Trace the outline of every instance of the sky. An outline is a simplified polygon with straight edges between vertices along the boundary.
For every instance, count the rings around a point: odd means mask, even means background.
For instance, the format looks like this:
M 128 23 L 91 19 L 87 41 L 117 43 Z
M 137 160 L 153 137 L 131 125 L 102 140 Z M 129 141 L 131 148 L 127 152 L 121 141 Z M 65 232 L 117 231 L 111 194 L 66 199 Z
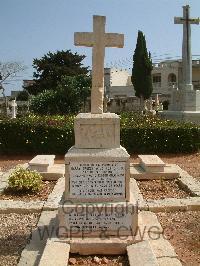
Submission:
M 142 30 L 145 35 L 147 44 L 147 49 L 151 52 L 154 62 L 164 59 L 171 58 L 177 59 L 181 57 L 182 35 L 182 25 L 174 25 L 174 16 L 182 16 L 182 6 L 188 4 L 191 8 L 190 12 L 192 17 L 196 18 L 200 16 L 200 0 L 95 0 L 0 0 L 0 8 L 1 12 L 0 19 L 1 30 L 0 53 L 0 62 L 17 61 L 21 62 L 28 68 L 22 73 L 18 74 L 14 80 L 5 85 L 6 89 L 6 94 L 9 95 L 11 90 L 17 90 L 21 89 L 23 79 L 32 79 L 33 71 L 32 63 L 34 58 L 40 58 L 49 51 L 54 52 L 58 50 L 70 50 L 87 56 L 83 63 L 87 66 L 91 66 L 92 56 L 92 49 L 85 47 L 78 47 L 74 46 L 74 32 L 88 32 L 92 31 L 92 15 L 102 15 L 106 16 L 106 32 L 121 33 L 125 34 L 125 44 L 123 49 L 115 48 L 106 48 L 105 67 L 115 67 L 127 69 L 131 68 L 131 59 L 133 55 L 136 44 L 138 30 Z M 192 25 L 192 55 L 200 55 L 200 25 Z

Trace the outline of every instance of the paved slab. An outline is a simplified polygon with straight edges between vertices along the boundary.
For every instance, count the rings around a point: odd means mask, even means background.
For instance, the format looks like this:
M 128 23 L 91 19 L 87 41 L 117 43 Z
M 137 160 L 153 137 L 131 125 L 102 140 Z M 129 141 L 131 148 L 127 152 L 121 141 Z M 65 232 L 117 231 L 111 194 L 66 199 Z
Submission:
M 149 241 L 146 240 L 129 246 L 127 248 L 128 257 L 130 266 L 139 266 L 143 265 L 153 266 L 157 266 L 159 265 L 156 258 L 155 254 L 154 254 L 150 244 L 149 245 Z
M 54 210 L 58 209 L 59 203 L 60 202 L 64 192 L 65 184 L 65 178 L 61 177 L 57 182 L 52 192 L 49 196 L 47 200 L 44 204 L 43 210 L 47 211 Z
M 135 179 L 138 180 L 144 180 L 161 179 L 159 178 L 168 179 L 174 179 L 179 177 L 180 175 L 176 165 L 172 164 L 166 164 L 164 167 L 164 171 L 162 172 L 148 172 L 144 169 L 142 168 L 140 164 L 135 164 L 131 163 L 130 166 L 130 177 Z
M 22 201 L 6 200 L 0 200 L 0 213 L 17 213 L 24 214 L 28 213 L 41 212 L 44 204 L 44 201 L 34 201 L 26 202 Z
M 43 211 L 41 214 L 38 224 L 36 229 L 32 231 L 32 232 L 29 243 L 26 246 L 22 252 L 20 260 L 18 264 L 18 266 L 34 266 L 38 265 L 44 249 L 46 244 L 47 239 L 51 237 L 54 238 L 56 237 L 56 233 L 57 223 L 56 217 L 57 211 Z
M 157 258 L 157 259 L 159 266 L 182 266 L 181 262 L 176 258 L 166 257 L 160 257 L 162 258 Z
M 60 241 L 59 239 L 51 239 L 47 241 L 45 248 L 40 261 L 39 266 L 56 266 L 66 266 L 68 262 L 69 257 L 70 245 Z
M 130 178 L 130 202 L 136 203 L 137 204 L 139 209 L 142 210 L 148 210 L 148 204 L 147 206 L 146 202 L 143 197 L 141 192 L 140 191 L 138 186 L 136 180 L 132 178 L 131 180 Z
M 199 211 L 200 209 L 200 197 L 192 197 L 190 198 L 177 199 L 175 198 L 168 198 L 160 200 L 147 200 L 148 209 L 153 212 L 166 212 L 185 211 Z

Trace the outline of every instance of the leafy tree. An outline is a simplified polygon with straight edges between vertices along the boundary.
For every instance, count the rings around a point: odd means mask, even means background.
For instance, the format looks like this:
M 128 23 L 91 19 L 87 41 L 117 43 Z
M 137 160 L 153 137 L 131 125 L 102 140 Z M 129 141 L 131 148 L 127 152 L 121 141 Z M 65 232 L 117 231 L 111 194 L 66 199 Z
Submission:
M 29 93 L 25 90 L 24 90 L 20 92 L 19 93 L 16 99 L 18 101 L 28 101 L 29 97 Z
M 0 92 L 1 90 L 4 98 L 5 104 L 5 113 L 7 113 L 7 102 L 5 93 L 5 89 L 4 84 L 5 84 L 10 81 L 12 81 L 15 76 L 16 78 L 16 75 L 17 73 L 25 70 L 26 68 L 22 63 L 18 62 L 0 62 Z
M 152 66 L 151 54 L 147 52 L 146 43 L 145 37 L 142 31 L 138 31 L 138 34 L 136 48 L 134 52 L 133 58 L 132 79 L 131 77 L 134 88 L 136 96 L 140 98 L 142 109 L 144 105 L 144 100 L 148 99 L 151 95 L 153 90 L 152 82 L 151 73 L 153 67 Z
M 48 90 L 43 92 L 32 98 L 30 105 L 30 109 L 36 114 L 45 115 L 54 115 L 58 114 L 62 115 L 67 114 L 73 114 L 79 112 L 80 110 L 85 104 L 87 98 L 90 94 L 91 82 L 91 78 L 87 76 L 83 75 L 82 75 L 72 77 L 68 76 L 63 76 L 57 86 L 55 90 Z
M 85 55 L 78 55 L 77 53 L 73 54 L 70 50 L 64 51 L 62 50 L 55 53 L 49 52 L 40 59 L 33 59 L 33 66 L 35 70 L 33 74 L 35 84 L 25 88 L 31 94 L 36 95 L 41 92 L 52 89 L 52 91 L 56 89 L 58 84 L 61 80 L 63 76 L 74 76 L 82 74 L 88 74 L 88 68 L 83 66 L 82 61 L 85 57 Z

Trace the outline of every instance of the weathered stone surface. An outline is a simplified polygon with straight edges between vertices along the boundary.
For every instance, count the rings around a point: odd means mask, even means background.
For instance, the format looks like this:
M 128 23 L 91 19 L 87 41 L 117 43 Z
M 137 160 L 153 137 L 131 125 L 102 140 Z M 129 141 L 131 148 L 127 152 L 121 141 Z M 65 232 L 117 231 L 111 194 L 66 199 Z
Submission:
M 130 180 L 129 155 L 123 147 L 110 149 L 77 149 L 73 146 L 65 156 L 66 167 L 66 171 L 65 175 L 66 179 L 65 186 L 65 199 L 74 202 L 87 202 L 122 201 L 126 200 L 129 201 L 130 195 Z
M 75 137 L 75 148 L 85 148 L 87 149 L 92 148 L 120 148 L 120 120 L 118 115 L 111 113 L 96 114 L 86 113 L 81 113 L 76 116 L 74 123 Z
M 159 266 L 180 266 L 182 265 L 180 261 L 176 258 L 166 257 L 160 257 L 162 258 L 157 258 L 157 259 Z
M 95 114 L 99 114 L 103 113 L 104 85 L 104 65 L 105 47 L 117 47 L 122 48 L 124 44 L 124 34 L 109 33 L 105 33 L 106 17 L 102 16 L 93 16 L 93 32 L 86 33 L 75 33 L 74 37 L 75 45 L 82 46 L 93 47 L 92 58 L 92 80 L 91 103 L 91 113 Z
M 180 199 L 172 198 L 168 198 L 160 200 L 147 200 L 147 204 L 149 208 L 150 211 L 155 212 L 160 212 L 164 211 L 167 212 L 184 211 L 188 211 L 188 210 L 192 211 L 196 210 L 196 211 L 200 210 L 200 197 L 192 197 L 190 198 Z
M 59 241 L 59 239 L 51 239 L 47 241 L 47 242 L 44 250 L 40 261 L 39 266 L 62 266 L 66 266 L 69 258 L 70 245 L 63 242 Z
M 35 170 L 39 172 L 48 172 L 48 168 L 54 164 L 55 155 L 38 155 L 34 157 L 29 163 L 29 169 L 31 170 Z
M 65 165 L 63 164 L 54 164 L 53 166 L 49 166 L 48 168 L 48 172 L 40 172 L 40 174 L 41 174 L 43 178 L 42 178 L 43 180 L 52 181 L 58 180 L 59 178 L 64 177 L 65 171 Z
M 57 182 L 51 194 L 49 195 L 47 200 L 44 205 L 43 210 L 47 211 L 54 210 L 58 209 L 58 207 L 64 192 L 65 182 L 65 180 L 62 176 Z
M 44 201 L 35 201 L 25 202 L 21 201 L 7 200 L 0 200 L 0 213 L 13 213 L 11 212 L 20 213 L 28 213 L 41 212 L 42 209 L 44 204 Z
M 130 166 L 130 174 L 131 178 L 133 178 L 137 180 L 147 180 L 156 179 L 160 179 L 161 177 L 165 179 L 174 179 L 179 177 L 180 175 L 179 171 L 176 165 L 172 164 L 168 164 L 164 166 L 164 168 L 163 172 L 149 172 L 143 169 L 140 165 L 141 164 L 135 164 L 131 163 Z
M 90 237 L 80 238 L 76 237 L 71 239 L 66 242 L 70 244 L 70 253 L 77 253 L 81 255 L 86 255 L 105 254 L 125 254 L 127 245 L 137 242 L 138 242 L 135 238 L 134 236 L 129 236 L 125 237 L 121 238 L 121 239 L 117 237 L 103 238 L 105 237 L 99 238 L 100 237 L 96 238 L 95 237 L 89 238 Z
M 138 204 L 138 209 L 141 210 L 148 210 L 148 206 L 142 195 L 142 193 L 140 191 L 136 181 L 134 178 L 131 178 L 130 183 L 130 202 L 136 202 L 137 206 Z
M 65 164 L 69 164 L 72 161 L 88 161 L 89 158 L 91 162 L 92 161 L 99 161 L 103 162 L 108 161 L 127 161 L 130 157 L 130 156 L 125 149 L 126 148 L 120 147 L 121 148 L 102 149 L 78 149 L 73 146 L 73 147 L 70 148 L 68 152 L 65 156 Z
M 55 239 L 56 235 L 55 228 L 59 227 L 58 226 L 56 218 L 57 212 L 58 211 L 43 211 L 41 214 L 39 221 L 37 225 L 38 227 L 34 230 L 32 232 L 30 241 L 26 246 L 22 252 L 20 260 L 17 266 L 38 265 L 47 240 L 50 236 Z M 51 235 L 48 235 L 47 230 L 47 228 L 50 234 Z
M 165 166 L 165 163 L 156 155 L 138 155 L 140 162 L 144 164 L 146 166 Z
M 184 176 L 186 177 L 181 177 L 179 180 L 180 185 L 187 190 L 191 192 L 190 193 L 194 196 L 199 196 L 200 198 L 200 182 L 196 179 L 190 176 Z
M 177 254 L 175 253 L 174 249 L 170 243 L 166 240 L 162 238 L 158 238 L 160 239 L 152 240 L 150 238 L 149 242 L 152 248 L 154 253 L 157 258 L 166 257 L 177 258 Z
M 99 203 L 93 203 L 71 204 L 71 202 L 65 202 L 59 209 L 58 214 L 60 225 L 59 235 L 67 237 L 72 236 L 78 237 L 81 236 L 87 236 L 89 237 L 94 236 L 101 237 L 103 234 L 107 236 L 121 236 L 132 235 L 135 233 L 138 222 L 137 206 L 131 203 L 127 202 Z
M 153 266 L 157 266 L 159 265 L 150 245 L 148 241 L 144 241 L 137 243 L 129 246 L 128 245 L 127 250 L 129 261 L 130 266 L 139 266 L 144 265 Z
M 165 163 L 156 155 L 138 155 L 141 166 L 147 171 L 147 170 L 151 171 L 151 168 L 153 172 L 154 170 L 152 169 L 157 169 L 158 166 L 158 169 L 163 169 L 163 168 L 165 165 Z M 161 170 L 157 170 L 159 171 Z

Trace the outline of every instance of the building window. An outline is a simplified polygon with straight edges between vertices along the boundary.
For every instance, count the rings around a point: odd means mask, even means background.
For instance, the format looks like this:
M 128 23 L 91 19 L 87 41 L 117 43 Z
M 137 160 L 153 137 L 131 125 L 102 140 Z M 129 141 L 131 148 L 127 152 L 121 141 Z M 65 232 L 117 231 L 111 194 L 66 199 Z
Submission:
M 159 73 L 155 74 L 154 75 L 153 73 L 152 78 L 153 83 L 161 83 L 161 74 Z
M 176 75 L 174 73 L 170 73 L 168 77 L 168 82 L 171 83 L 175 83 L 176 81 Z

